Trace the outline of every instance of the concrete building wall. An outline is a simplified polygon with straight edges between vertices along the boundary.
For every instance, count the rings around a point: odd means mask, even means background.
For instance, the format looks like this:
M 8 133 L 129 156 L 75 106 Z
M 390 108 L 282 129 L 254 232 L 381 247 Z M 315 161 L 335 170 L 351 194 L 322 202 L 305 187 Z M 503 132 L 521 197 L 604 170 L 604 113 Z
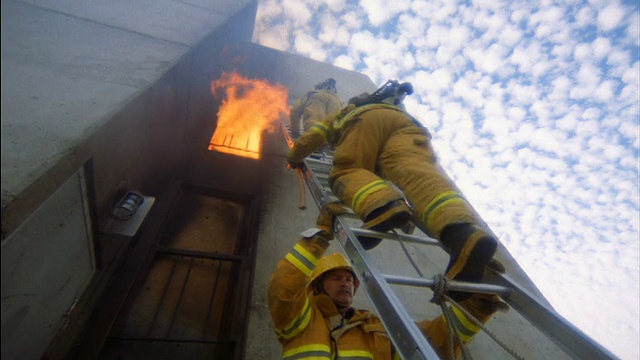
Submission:
M 192 67 L 199 65 L 188 60 L 193 49 L 216 29 L 224 24 L 235 29 L 222 33 L 231 34 L 236 42 L 251 40 L 257 3 L 250 1 L 177 1 L 165 0 L 149 3 L 110 3 L 61 0 L 57 1 L 2 1 L 2 210 L 2 238 L 6 237 L 55 189 L 93 155 L 103 153 L 102 148 L 92 144 L 91 137 L 108 126 L 113 129 L 107 145 L 121 164 L 138 149 L 145 148 L 145 139 L 163 140 L 152 132 L 174 127 L 170 135 L 184 133 Z M 229 18 L 243 9 L 246 14 L 230 22 Z M 217 45 L 229 38 L 228 34 L 212 42 Z M 123 178 L 109 169 L 109 174 Z M 95 137 L 107 138 L 104 134 Z M 136 123 L 144 124 L 141 129 Z
M 159 196 L 173 179 L 180 178 L 189 164 L 185 159 L 191 144 L 187 135 L 190 113 L 190 95 L 193 90 L 193 66 L 199 66 L 195 49 L 202 43 L 208 44 L 207 54 L 219 54 L 223 43 L 250 40 L 257 3 L 248 1 L 190 2 L 165 1 L 142 4 L 87 3 L 82 1 L 2 1 L 2 358 L 39 359 L 60 328 L 66 326 L 65 317 L 86 288 L 101 289 L 96 283 L 107 282 L 111 270 L 124 259 L 115 258 L 131 239 L 106 239 L 100 231 L 111 209 L 127 190 L 136 189 L 147 195 Z M 217 67 L 220 57 L 210 56 L 206 65 Z M 78 185 L 70 190 L 66 184 Z M 208 108 L 213 109 L 218 105 L 211 103 Z
M 82 293 L 94 274 L 96 266 L 93 254 L 93 238 L 90 223 L 86 222 L 88 206 L 83 170 L 75 174 L 59 189 L 17 230 L 2 245 L 2 357 L 8 359 L 37 359 L 43 354 L 59 327 L 62 317 Z

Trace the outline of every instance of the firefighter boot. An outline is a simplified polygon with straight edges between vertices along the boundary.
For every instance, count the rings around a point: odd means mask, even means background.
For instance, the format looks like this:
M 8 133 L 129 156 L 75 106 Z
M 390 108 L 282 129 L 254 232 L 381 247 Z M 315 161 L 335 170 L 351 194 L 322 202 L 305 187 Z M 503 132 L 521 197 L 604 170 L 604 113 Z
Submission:
M 443 314 L 435 319 L 422 321 L 417 324 L 421 331 L 428 339 L 440 357 L 444 359 L 457 359 L 461 353 L 461 347 L 454 335 L 454 356 L 449 353 L 448 340 L 449 333 L 446 321 Z M 501 311 L 506 312 L 509 307 L 499 296 L 492 294 L 472 294 L 470 298 L 460 302 L 459 305 L 464 309 L 472 316 L 483 324 L 487 323 L 497 311 Z M 449 306 L 451 313 L 454 327 L 457 331 L 463 343 L 468 344 L 472 339 L 481 329 L 476 325 L 464 314 L 454 306 Z
M 394 200 L 374 210 L 366 217 L 365 222 L 362 228 L 365 229 L 380 232 L 386 232 L 390 230 L 404 226 L 411 218 L 411 213 L 407 204 L 402 200 Z M 363 236 L 359 236 L 358 239 L 365 250 L 371 249 L 378 245 L 382 239 Z
M 450 254 L 450 260 L 445 274 L 449 279 L 453 280 L 469 282 L 481 282 L 485 265 L 490 262 L 497 249 L 497 240 L 480 228 L 468 223 L 447 225 L 441 233 L 440 240 L 444 248 Z M 462 292 L 450 292 L 449 296 L 458 301 L 468 298 L 470 294 Z

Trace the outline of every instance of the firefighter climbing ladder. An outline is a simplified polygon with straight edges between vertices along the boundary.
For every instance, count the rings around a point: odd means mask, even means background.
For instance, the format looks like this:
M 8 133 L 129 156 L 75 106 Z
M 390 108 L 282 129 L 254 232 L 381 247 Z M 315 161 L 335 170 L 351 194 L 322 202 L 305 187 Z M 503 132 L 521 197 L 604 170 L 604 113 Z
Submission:
M 403 359 L 438 359 L 438 355 L 424 337 L 389 285 L 402 285 L 434 288 L 435 280 L 407 277 L 381 273 L 374 265 L 367 253 L 357 239 L 358 235 L 422 244 L 432 246 L 439 246 L 438 242 L 425 236 L 418 236 L 402 234 L 381 233 L 359 228 L 356 214 L 351 213 L 336 217 L 336 237 L 342 245 L 361 281 L 361 286 L 365 286 L 372 302 L 397 350 Z M 577 359 L 616 359 L 611 353 L 574 326 L 553 310 L 547 307 L 525 289 L 521 287 L 506 275 L 490 270 L 484 284 L 453 282 L 449 282 L 449 289 L 483 293 L 499 294 L 509 305 L 554 342 L 570 356 Z M 301 172 L 318 208 L 330 202 L 337 201 L 328 184 L 328 177 L 332 164 L 332 156 L 322 152 L 317 152 L 304 159 L 304 168 Z M 293 144 L 288 132 L 283 126 L 283 131 L 290 148 Z

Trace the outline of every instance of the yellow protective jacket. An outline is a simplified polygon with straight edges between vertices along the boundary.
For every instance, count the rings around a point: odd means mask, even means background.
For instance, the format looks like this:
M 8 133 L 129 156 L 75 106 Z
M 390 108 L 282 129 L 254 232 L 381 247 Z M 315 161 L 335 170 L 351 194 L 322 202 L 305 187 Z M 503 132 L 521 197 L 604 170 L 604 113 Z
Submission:
M 396 106 L 384 104 L 371 104 L 358 107 L 354 105 L 349 105 L 332 114 L 323 117 L 312 123 L 311 125 L 301 137 L 296 140 L 295 145 L 288 154 L 288 164 L 295 165 L 301 163 L 305 158 L 326 143 L 334 145 L 338 143 L 343 132 L 347 128 L 349 124 L 358 120 L 360 115 L 368 111 L 379 109 L 389 109 L 404 112 L 401 108 Z
M 296 133 L 300 133 L 300 121 L 302 118 L 303 128 L 304 132 L 308 131 L 312 123 L 320 120 L 327 116 L 337 113 L 343 106 L 342 101 L 332 92 L 325 90 L 314 90 L 309 92 L 292 106 L 290 117 L 292 132 Z
M 322 294 L 314 295 L 306 290 L 309 278 L 317 262 L 328 246 L 327 241 L 319 237 L 308 239 L 302 238 L 278 265 L 270 281 L 268 292 L 269 306 L 277 337 L 283 347 L 283 359 L 373 359 L 378 360 L 400 359 L 394 353 L 391 341 L 379 318 L 365 310 L 350 309 L 343 317 L 328 295 Z
M 452 350 L 449 346 L 449 341 L 448 337 L 449 333 L 444 315 L 442 315 L 432 320 L 425 320 L 417 323 L 418 327 L 427 338 L 440 357 L 444 359 L 459 358 L 462 351 L 459 342 L 455 341 Z M 497 311 L 508 311 L 508 306 L 499 296 L 491 294 L 475 294 L 470 298 L 462 301 L 458 304 L 479 322 L 485 325 Z M 448 306 L 451 312 L 453 324 L 457 331 L 460 338 L 464 344 L 468 344 L 481 329 L 457 308 L 453 306 Z M 453 355 L 449 352 L 453 350 Z
M 431 134 L 411 116 L 398 107 L 384 104 L 372 104 L 354 108 L 351 104 L 334 116 L 330 116 L 313 124 L 310 130 L 298 139 L 287 160 L 292 165 L 298 164 L 325 142 L 337 144 L 333 156 L 333 167 L 328 180 L 334 194 L 357 213 L 364 220 L 372 211 L 394 200 L 401 199 L 402 195 L 393 189 L 389 182 L 400 188 L 413 207 L 428 235 L 439 239 L 442 229 L 452 223 L 469 223 L 482 227 L 483 222 L 439 164 L 431 144 Z

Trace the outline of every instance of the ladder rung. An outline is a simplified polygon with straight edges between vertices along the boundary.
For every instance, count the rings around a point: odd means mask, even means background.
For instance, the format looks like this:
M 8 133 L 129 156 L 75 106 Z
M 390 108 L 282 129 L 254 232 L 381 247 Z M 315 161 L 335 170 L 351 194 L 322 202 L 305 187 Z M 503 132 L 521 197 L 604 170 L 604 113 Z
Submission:
M 511 293 L 508 287 L 490 284 L 486 284 L 455 281 L 448 281 L 448 289 L 454 291 L 460 291 L 490 294 L 495 294 L 503 296 L 507 296 Z M 423 287 L 427 287 L 433 289 L 436 281 L 428 279 L 400 276 L 395 275 L 383 274 L 384 279 L 390 284 Z
M 337 240 L 341 242 L 346 253 L 351 260 L 354 268 L 362 282 L 361 286 L 365 288 L 386 329 L 394 329 L 388 333 L 397 350 L 403 359 L 414 359 L 418 360 L 437 359 L 438 357 L 431 345 L 421 333 L 403 305 L 392 290 L 379 271 L 375 267 L 365 251 L 356 239 L 355 235 L 343 215 L 336 218 L 336 228 Z
M 388 233 L 378 232 L 370 230 L 359 228 L 352 228 L 353 233 L 356 235 L 360 235 L 390 240 L 400 240 L 415 243 L 440 246 L 441 245 L 437 240 L 433 239 L 423 236 L 419 236 L 400 233 Z
M 332 160 L 317 158 L 307 157 L 304 161 L 314 166 L 322 165 L 327 166 L 330 168 L 332 165 Z

